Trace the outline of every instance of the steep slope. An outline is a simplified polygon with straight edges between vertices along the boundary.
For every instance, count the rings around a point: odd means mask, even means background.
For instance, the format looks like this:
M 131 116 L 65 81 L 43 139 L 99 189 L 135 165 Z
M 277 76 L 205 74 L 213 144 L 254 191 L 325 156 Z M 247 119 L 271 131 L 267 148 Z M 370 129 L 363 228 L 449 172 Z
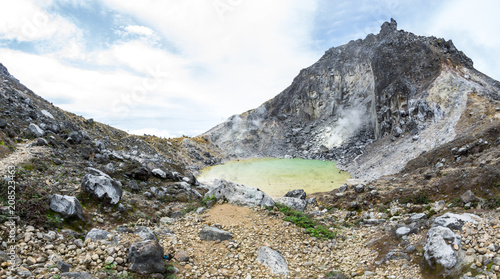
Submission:
M 94 200 L 88 198 L 82 190 L 81 183 L 89 167 L 100 170 L 122 184 L 125 193 L 121 205 L 127 209 L 113 222 L 122 222 L 128 218 L 136 219 L 153 210 L 160 211 L 169 207 L 168 202 L 153 209 L 148 201 L 141 196 L 149 191 L 154 203 L 160 200 L 177 201 L 186 201 L 192 199 L 187 188 L 179 188 L 179 184 L 186 180 L 194 190 L 204 190 L 195 188 L 198 184 L 193 175 L 198 169 L 222 160 L 224 156 L 216 147 L 201 137 L 189 138 L 163 139 L 152 136 L 136 136 L 90 119 L 86 119 L 63 110 L 48 102 L 23 85 L 8 72 L 7 68 L 0 64 L 0 176 L 0 220 L 4 220 L 2 215 L 7 204 L 8 181 L 2 177 L 8 173 L 17 183 L 16 192 L 19 212 L 23 222 L 43 226 L 52 215 L 49 206 L 50 195 L 61 194 L 79 197 L 88 210 L 100 214 L 104 213 Z M 96 221 L 89 218 L 88 227 Z M 135 200 L 143 202 L 138 205 Z
M 337 160 L 355 176 L 370 179 L 400 171 L 408 161 L 426 151 L 452 140 L 455 136 L 457 123 L 465 110 L 469 93 L 481 96 L 488 102 L 499 102 L 500 84 L 475 70 L 472 61 L 454 46 L 452 42 L 432 37 L 423 37 L 397 29 L 396 21 L 383 23 L 380 33 L 376 35 L 370 34 L 363 40 L 352 41 L 345 45 L 329 49 L 320 60 L 308 68 L 302 70 L 289 87 L 274 98 L 255 109 L 231 118 L 207 132 L 206 136 L 227 152 L 239 157 L 269 156 L 276 157 L 294 156 L 308 158 Z M 497 119 L 491 112 L 486 117 Z

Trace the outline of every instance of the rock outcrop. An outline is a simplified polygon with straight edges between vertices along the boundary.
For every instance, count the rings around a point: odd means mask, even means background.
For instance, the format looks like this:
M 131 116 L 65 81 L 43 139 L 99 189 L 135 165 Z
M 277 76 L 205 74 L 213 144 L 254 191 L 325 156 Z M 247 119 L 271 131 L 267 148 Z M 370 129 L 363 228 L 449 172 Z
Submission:
M 301 71 L 288 88 L 256 109 L 231 117 L 225 122 L 206 132 L 205 136 L 229 153 L 241 158 L 258 156 L 277 157 L 293 156 L 307 158 L 337 160 L 355 177 L 371 179 L 401 171 L 407 162 L 426 151 L 450 141 L 456 136 L 455 128 L 465 109 L 467 100 L 472 93 L 490 100 L 499 100 L 500 84 L 474 69 L 472 61 L 463 53 L 455 48 L 451 40 L 420 36 L 398 29 L 396 22 L 392 20 L 383 24 L 379 35 L 370 34 L 363 40 L 352 41 L 347 44 L 327 50 L 317 63 Z
M 212 188 L 204 196 L 209 198 L 213 196 L 219 200 L 227 200 L 229 203 L 242 206 L 255 207 L 274 206 L 275 203 L 272 198 L 262 191 L 257 188 L 252 187 L 248 187 L 243 185 L 221 179 L 214 181 Z

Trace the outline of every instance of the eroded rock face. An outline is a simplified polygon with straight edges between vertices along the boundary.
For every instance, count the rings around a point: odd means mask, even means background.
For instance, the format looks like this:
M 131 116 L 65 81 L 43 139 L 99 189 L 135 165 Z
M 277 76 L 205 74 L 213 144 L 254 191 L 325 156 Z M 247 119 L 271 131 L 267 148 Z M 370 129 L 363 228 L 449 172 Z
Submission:
M 383 25 L 379 35 L 370 34 L 363 40 L 352 41 L 347 44 L 327 50 L 318 62 L 300 72 L 291 85 L 278 95 L 254 110 L 230 117 L 227 121 L 208 131 L 205 136 L 229 153 L 241 158 L 258 156 L 277 157 L 291 156 L 314 159 L 326 159 L 340 161 L 351 174 L 358 178 L 371 179 L 400 171 L 410 159 L 415 158 L 423 152 L 450 141 L 455 137 L 455 127 L 465 109 L 468 94 L 473 91 L 497 100 L 500 85 L 473 69 L 471 60 L 455 48 L 452 42 L 432 37 L 423 37 L 397 29 L 396 21 L 392 21 Z M 375 143 L 375 148 L 367 153 L 364 148 Z M 481 80 L 481 84 L 473 80 Z

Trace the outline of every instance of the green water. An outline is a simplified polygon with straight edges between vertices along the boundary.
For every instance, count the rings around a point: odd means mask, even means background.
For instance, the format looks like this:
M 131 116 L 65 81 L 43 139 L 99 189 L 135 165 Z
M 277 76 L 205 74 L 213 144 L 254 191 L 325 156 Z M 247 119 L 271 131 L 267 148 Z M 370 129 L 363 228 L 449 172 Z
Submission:
M 205 168 L 197 178 L 201 183 L 211 183 L 216 179 L 223 179 L 246 185 L 250 187 L 257 187 L 269 195 L 274 198 L 281 197 L 289 191 L 296 189 L 304 189 L 306 193 L 323 192 L 337 188 L 343 184 L 351 176 L 346 172 L 340 171 L 336 166 L 336 162 L 326 161 L 298 159 L 255 158 L 229 162 L 222 165 L 218 165 Z

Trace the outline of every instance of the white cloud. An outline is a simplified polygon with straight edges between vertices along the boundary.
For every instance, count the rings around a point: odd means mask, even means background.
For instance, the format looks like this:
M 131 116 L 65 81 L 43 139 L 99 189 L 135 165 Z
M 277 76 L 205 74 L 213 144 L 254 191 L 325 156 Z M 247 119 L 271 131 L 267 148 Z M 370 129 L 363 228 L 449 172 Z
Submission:
M 150 36 L 154 35 L 154 31 L 148 27 L 135 25 L 130 25 L 123 28 L 128 32 L 134 34 L 145 36 Z
M 43 9 L 54 1 L 38 1 L 34 0 L 14 1 L 2 0 L 0 3 L 0 39 L 15 40 L 22 42 L 25 41 L 52 40 L 61 40 L 73 36 L 73 34 L 78 33 L 78 28 L 72 23 L 58 15 L 48 13 Z
M 314 1 L 303 2 L 303 1 L 236 1 L 220 0 L 208 1 L 164 1 L 160 2 L 151 0 L 127 1 L 107 0 L 110 6 L 121 10 L 145 21 L 159 32 L 169 41 L 173 42 L 175 48 L 180 50 L 179 56 L 186 61 L 186 65 L 191 72 L 189 83 L 197 86 L 201 91 L 195 93 L 201 98 L 205 98 L 209 105 L 216 105 L 216 110 L 226 117 L 255 107 L 278 93 L 288 85 L 301 68 L 310 64 L 320 57 L 307 48 L 310 41 L 310 32 L 315 6 Z

